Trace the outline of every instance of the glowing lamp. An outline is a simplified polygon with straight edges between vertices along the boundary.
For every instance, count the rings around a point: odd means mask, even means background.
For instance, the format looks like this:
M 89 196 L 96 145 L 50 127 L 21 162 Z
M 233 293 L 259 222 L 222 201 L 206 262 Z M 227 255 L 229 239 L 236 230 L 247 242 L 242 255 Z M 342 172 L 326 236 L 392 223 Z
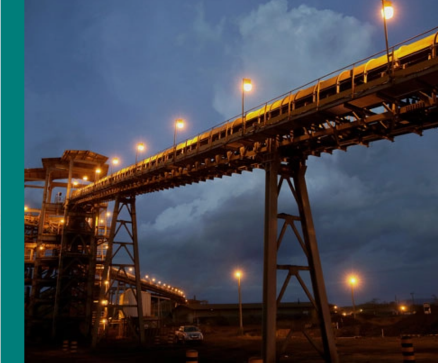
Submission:
M 381 11 L 382 17 L 383 17 L 387 20 L 392 18 L 394 15 L 394 9 L 391 1 L 385 0 L 383 3 L 383 7 Z
M 247 78 L 243 79 L 243 90 L 246 91 L 251 91 L 252 89 L 252 84 L 251 79 L 245 79 Z
M 184 120 L 182 119 L 177 119 L 176 122 L 176 126 L 178 129 L 182 129 L 184 126 Z

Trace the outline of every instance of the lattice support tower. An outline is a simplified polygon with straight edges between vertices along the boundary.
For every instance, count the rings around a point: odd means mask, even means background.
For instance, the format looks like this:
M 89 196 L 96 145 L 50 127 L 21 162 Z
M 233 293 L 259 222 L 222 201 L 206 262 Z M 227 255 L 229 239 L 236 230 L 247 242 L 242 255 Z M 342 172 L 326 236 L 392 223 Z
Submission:
M 59 258 L 59 262 L 53 318 L 52 336 L 56 337 L 69 338 L 90 337 L 90 330 L 93 306 L 94 285 L 96 270 L 96 249 L 95 227 L 98 215 L 93 204 L 67 206 L 65 226 L 63 231 Z
M 334 335 L 331 325 L 330 313 L 316 237 L 305 178 L 306 167 L 305 158 L 299 159 L 289 159 L 287 164 L 281 162 L 280 156 L 277 150 L 276 141 L 270 140 L 271 153 L 265 167 L 266 172 L 265 189 L 265 226 L 263 300 L 263 347 L 262 351 L 264 362 L 273 363 L 277 361 L 276 342 L 276 324 L 277 306 L 281 301 L 292 276 L 295 276 L 315 309 L 319 319 L 322 343 L 322 348 L 307 334 L 303 332 L 313 346 L 326 362 L 337 363 L 339 360 L 335 344 Z M 286 265 L 277 265 L 277 254 L 285 235 L 288 225 L 292 229 L 299 243 L 308 262 L 308 266 Z M 294 216 L 283 214 L 278 214 L 278 200 L 281 189 L 286 182 L 289 187 L 298 208 L 299 216 Z M 287 270 L 288 273 L 277 297 L 277 271 Z M 300 275 L 300 271 L 309 271 L 312 287 L 308 287 Z M 298 221 L 301 225 L 302 236 L 294 223 Z M 280 220 L 284 220 L 280 233 L 278 233 L 278 224 Z
M 108 248 L 106 254 L 102 277 L 100 281 L 100 289 L 99 296 L 93 328 L 92 347 L 96 347 L 100 336 L 105 335 L 105 323 L 108 318 L 116 322 L 121 317 L 126 319 L 133 335 L 137 337 L 142 345 L 145 343 L 145 336 L 143 318 L 143 305 L 142 300 L 140 270 L 136 219 L 135 196 L 125 197 L 117 194 L 115 201 L 114 210 L 108 240 Z M 136 310 L 138 322 L 135 325 L 127 313 L 128 310 L 132 311 L 132 307 Z M 135 302 L 126 305 L 123 298 L 130 291 L 134 297 Z M 136 327 L 138 323 L 138 335 Z M 126 278 L 125 282 L 122 278 Z

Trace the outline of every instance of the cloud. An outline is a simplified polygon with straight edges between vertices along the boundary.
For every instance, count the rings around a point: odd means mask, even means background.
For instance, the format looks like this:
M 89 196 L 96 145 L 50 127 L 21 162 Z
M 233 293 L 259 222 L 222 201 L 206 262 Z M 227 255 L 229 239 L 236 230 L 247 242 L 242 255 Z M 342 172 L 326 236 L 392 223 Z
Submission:
M 195 19 L 193 23 L 193 29 L 195 33 L 199 40 L 203 42 L 209 42 L 214 41 L 212 42 L 220 41 L 222 36 L 226 20 L 225 17 L 221 19 L 218 24 L 212 25 L 205 20 L 205 15 L 204 6 L 202 2 L 197 4 L 195 9 L 196 15 Z
M 231 178 L 224 177 L 220 180 L 210 181 L 205 184 L 201 184 L 183 187 L 188 190 L 188 193 L 184 193 L 183 200 L 181 200 L 181 194 L 179 190 L 170 190 L 163 192 L 163 197 L 167 199 L 174 199 L 174 203 L 157 215 L 154 221 L 142 224 L 140 230 L 146 232 L 152 229 L 160 232 L 165 231 L 179 231 L 183 228 L 188 226 L 195 221 L 199 221 L 208 214 L 222 208 L 224 204 L 246 193 L 253 193 L 255 189 L 263 188 L 260 184 L 260 178 L 254 178 L 254 175 L 246 174 L 236 175 Z
M 235 79 L 251 78 L 255 86 L 253 94 L 247 96 L 247 106 L 252 107 L 274 97 L 369 55 L 372 48 L 371 40 L 374 30 L 372 26 L 353 17 L 340 14 L 330 10 L 320 10 L 304 5 L 289 9 L 287 0 L 271 0 L 245 16 L 241 17 L 236 23 L 242 41 L 228 52 L 239 59 L 241 65 L 235 72 Z M 226 119 L 236 114 L 239 107 L 238 87 L 233 87 L 237 92 L 229 93 L 230 85 L 222 83 L 217 87 L 212 106 Z

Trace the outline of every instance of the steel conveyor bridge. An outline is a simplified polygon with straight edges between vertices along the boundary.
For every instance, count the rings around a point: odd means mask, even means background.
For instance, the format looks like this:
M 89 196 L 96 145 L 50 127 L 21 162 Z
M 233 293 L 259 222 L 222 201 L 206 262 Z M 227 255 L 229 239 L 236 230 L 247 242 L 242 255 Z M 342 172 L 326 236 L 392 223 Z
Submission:
M 392 141 L 398 136 L 413 133 L 420 135 L 426 130 L 438 127 L 437 91 L 438 79 L 438 34 L 436 28 L 430 31 L 390 49 L 389 54 L 381 53 L 339 70 L 283 95 L 173 147 L 73 191 L 68 203 L 70 210 L 92 204 L 113 201 L 135 208 L 135 196 L 237 174 L 257 168 L 264 169 L 266 173 L 263 304 L 263 357 L 265 362 L 271 363 L 275 361 L 276 308 L 292 276 L 297 278 L 319 315 L 322 341 L 321 354 L 327 362 L 338 362 L 324 282 L 305 180 L 306 161 L 309 156 L 317 156 L 357 145 L 368 145 L 372 142 L 382 140 Z M 285 231 L 289 226 L 293 229 L 308 260 L 308 266 L 277 266 L 277 247 L 281 244 Z M 299 216 L 279 215 L 277 208 L 279 190 L 284 185 L 288 185 L 299 210 Z M 276 270 L 288 270 L 288 275 L 278 296 L 276 289 Z M 300 276 L 303 271 L 310 273 L 312 288 L 306 287 Z M 295 223 L 301 224 L 302 237 L 295 227 Z M 279 234 L 277 224 L 281 221 L 283 226 Z M 94 337 L 98 333 L 95 323 Z M 112 236 L 116 228 L 113 222 Z
M 407 45 L 403 45 L 393 52 L 392 61 L 389 68 L 384 54 L 377 58 L 371 58 L 336 72 L 266 103 L 259 108 L 247 113 L 243 120 L 239 118 L 234 119 L 160 153 L 119 171 L 74 192 L 71 199 L 72 203 L 81 203 L 93 200 L 114 200 L 116 195 L 143 194 L 200 182 L 258 168 L 263 168 L 270 152 L 269 140 L 274 140 L 283 161 L 305 158 L 310 155 L 318 156 L 322 153 L 330 153 L 337 149 L 344 150 L 353 145 L 367 145 L 371 142 L 384 139 L 393 141 L 396 136 L 412 133 L 419 134 L 438 125 L 436 105 L 436 86 L 438 82 L 437 33 Z

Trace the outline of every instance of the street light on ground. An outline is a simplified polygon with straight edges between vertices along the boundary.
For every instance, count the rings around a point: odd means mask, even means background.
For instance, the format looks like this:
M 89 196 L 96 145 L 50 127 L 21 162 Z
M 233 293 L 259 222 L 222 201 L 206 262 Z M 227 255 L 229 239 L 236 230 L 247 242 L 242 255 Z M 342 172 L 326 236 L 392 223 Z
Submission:
M 184 120 L 180 118 L 175 120 L 174 131 L 174 147 L 176 147 L 176 139 L 177 129 L 183 129 L 184 127 Z
M 387 24 L 387 20 L 391 19 L 394 15 L 394 9 L 392 5 L 392 2 L 388 0 L 382 0 L 382 7 L 381 12 L 383 19 L 385 37 L 386 47 L 387 58 L 388 70 L 389 72 L 390 63 L 389 50 L 388 39 Z
M 241 271 L 236 271 L 235 274 L 235 276 L 238 280 L 238 288 L 239 306 L 239 333 L 242 334 L 243 334 L 243 321 L 242 310 L 241 291 L 241 278 L 242 274 Z
M 358 280 L 356 276 L 350 276 L 348 279 L 348 283 L 350 284 L 351 288 L 351 292 L 353 311 L 353 318 L 355 319 L 356 317 L 354 295 L 354 288 L 356 284 L 357 286 Z
M 137 144 L 136 149 L 135 164 L 137 164 L 138 154 L 139 152 L 143 152 L 146 148 L 145 144 L 142 142 L 141 142 Z
M 243 78 L 242 83 L 242 121 L 244 129 L 245 130 L 244 114 L 244 110 L 245 92 L 248 92 L 252 90 L 252 84 L 251 79 L 245 78 Z

